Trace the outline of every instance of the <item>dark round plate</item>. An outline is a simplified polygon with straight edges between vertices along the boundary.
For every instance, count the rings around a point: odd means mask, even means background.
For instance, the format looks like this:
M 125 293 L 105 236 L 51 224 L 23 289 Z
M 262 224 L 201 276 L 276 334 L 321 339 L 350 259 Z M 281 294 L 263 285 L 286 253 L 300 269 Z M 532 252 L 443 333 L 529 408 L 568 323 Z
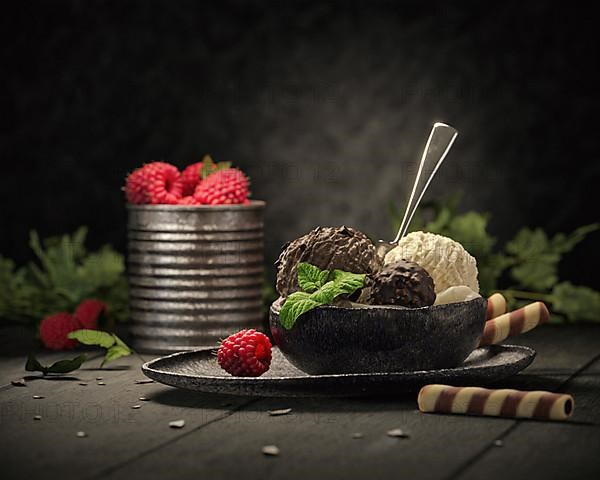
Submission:
M 390 373 L 308 375 L 290 364 L 275 346 L 273 350 L 273 358 L 270 370 L 260 377 L 255 378 L 230 376 L 218 366 L 212 347 L 186 352 L 178 353 L 150 361 L 142 366 L 143 373 L 148 377 L 161 383 L 180 388 L 213 393 L 253 396 L 287 397 L 292 396 L 350 396 L 384 394 L 415 391 L 425 384 L 437 383 L 478 386 L 509 377 L 526 368 L 534 359 L 536 352 L 529 347 L 508 345 L 494 345 L 475 349 L 459 368 Z

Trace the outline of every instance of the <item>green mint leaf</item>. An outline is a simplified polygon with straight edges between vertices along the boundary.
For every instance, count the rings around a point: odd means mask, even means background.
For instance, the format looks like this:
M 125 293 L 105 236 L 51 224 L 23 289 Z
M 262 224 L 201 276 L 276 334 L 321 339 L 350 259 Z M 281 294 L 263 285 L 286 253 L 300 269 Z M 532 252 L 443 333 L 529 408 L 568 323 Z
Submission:
M 133 352 L 129 346 L 127 346 L 116 334 L 96 330 L 82 329 L 67 334 L 69 338 L 77 340 L 86 345 L 92 345 L 101 347 L 107 349 L 105 356 L 101 364 L 101 366 L 120 357 L 131 355 Z
M 302 314 L 320 306 L 330 304 L 334 301 L 337 296 L 345 294 L 350 294 L 363 286 L 366 275 L 334 270 L 332 275 L 333 279 L 323 284 L 316 290 L 311 293 L 305 292 L 295 292 L 288 296 L 281 309 L 280 314 L 280 320 L 283 327 L 287 329 L 291 329 L 297 320 Z M 316 270 L 305 267 L 302 268 L 313 273 L 316 277 Z M 323 275 L 319 275 L 318 281 L 323 282 Z M 299 269 L 299 284 L 300 282 L 300 267 Z
M 31 352 L 28 357 L 25 367 L 25 371 L 37 371 L 41 372 L 45 375 L 49 373 L 63 374 L 79 369 L 86 359 L 86 355 L 80 355 L 72 359 L 68 359 L 60 360 L 48 366 L 42 365 Z
M 366 274 L 358 274 L 335 269 L 333 273 L 333 280 L 336 291 L 336 296 L 343 294 L 352 294 L 358 289 L 363 287 L 365 282 Z
M 67 338 L 77 340 L 82 344 L 98 346 L 104 348 L 111 348 L 116 342 L 115 336 L 109 333 L 97 330 L 85 329 L 81 329 L 69 333 Z
M 300 288 L 304 291 L 309 293 L 313 293 L 325 284 L 330 274 L 329 270 L 322 270 L 311 264 L 304 262 L 300 262 L 297 267 L 298 283 Z
M 39 371 L 44 373 L 45 375 L 47 372 L 47 368 L 42 365 L 35 357 L 33 353 L 30 353 L 26 362 L 25 369 L 27 371 Z
M 290 330 L 299 316 L 321 305 L 313 299 L 311 299 L 311 294 L 304 292 L 295 292 L 288 296 L 280 311 L 280 320 L 283 327 Z
M 215 168 L 215 164 L 213 160 L 210 155 L 205 155 L 202 161 L 202 166 L 200 174 L 201 178 L 201 179 L 205 179 L 209 175 L 214 172 Z
M 130 347 L 123 342 L 116 334 L 112 334 L 115 340 L 115 345 L 127 351 L 128 353 L 129 354 L 134 353 L 133 352 Z
M 130 349 L 125 345 L 116 344 L 111 347 L 107 349 L 105 356 L 101 364 L 101 368 L 105 364 L 109 362 L 117 359 L 122 357 L 130 355 L 132 353 Z
M 86 356 L 82 354 L 72 359 L 61 360 L 54 363 L 47 368 L 47 373 L 57 373 L 62 374 L 71 372 L 75 370 L 79 369 L 86 359 Z

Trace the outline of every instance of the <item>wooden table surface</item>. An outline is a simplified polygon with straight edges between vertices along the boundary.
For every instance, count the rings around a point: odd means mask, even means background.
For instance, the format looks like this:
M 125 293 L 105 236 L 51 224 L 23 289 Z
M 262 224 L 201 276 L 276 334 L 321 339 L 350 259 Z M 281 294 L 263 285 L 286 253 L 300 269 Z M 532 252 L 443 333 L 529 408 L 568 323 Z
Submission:
M 535 347 L 539 354 L 529 369 L 498 386 L 531 390 L 540 389 L 572 393 L 576 403 L 574 416 L 567 422 L 547 422 L 459 416 L 422 414 L 417 410 L 415 393 L 392 397 L 317 399 L 247 398 L 182 391 L 156 383 L 140 384 L 142 359 L 132 356 L 115 362 L 109 368 L 99 369 L 100 353 L 94 354 L 81 369 L 64 379 L 32 379 L 24 369 L 27 342 L 17 348 L 14 332 L 1 329 L 0 368 L 0 478 L 30 478 L 91 479 L 95 478 L 128 479 L 169 478 L 218 479 L 222 478 L 349 479 L 360 478 L 465 479 L 600 478 L 600 326 L 545 326 L 511 342 Z M 409 439 L 389 438 L 385 431 L 398 427 L 410 433 Z M 276 458 L 262 455 L 261 446 L 275 444 L 281 452 Z M 289 415 L 269 416 L 269 409 L 293 408 Z M 71 355 L 46 353 L 39 358 L 49 361 Z M 185 427 L 178 429 L 169 428 L 169 421 L 185 419 Z M 25 387 L 13 386 L 10 381 L 24 377 L 28 380 Z M 359 440 L 351 437 L 356 431 L 364 435 Z M 76 432 L 85 432 L 87 436 L 79 439 Z

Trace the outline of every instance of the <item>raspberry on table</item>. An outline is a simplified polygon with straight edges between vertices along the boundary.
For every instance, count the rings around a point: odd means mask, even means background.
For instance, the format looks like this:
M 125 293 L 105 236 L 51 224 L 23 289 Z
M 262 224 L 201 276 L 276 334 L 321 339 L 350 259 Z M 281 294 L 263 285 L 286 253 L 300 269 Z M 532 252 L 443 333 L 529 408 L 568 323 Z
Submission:
M 98 323 L 100 316 L 107 313 L 107 306 L 104 302 L 94 299 L 86 299 L 79 304 L 75 311 L 74 316 L 79 322 L 82 327 L 79 328 L 97 330 L 98 328 Z
M 217 354 L 217 359 L 220 366 L 230 374 L 236 376 L 247 376 L 256 377 L 261 375 L 269 369 L 272 356 L 272 346 L 268 337 L 264 334 L 253 329 L 244 329 L 230 336 L 223 340 Z
M 238 168 L 227 168 L 211 174 L 204 180 L 199 183 L 193 196 L 203 204 L 217 205 L 222 204 L 245 204 L 249 203 L 249 180 Z
M 40 338 L 45 347 L 54 350 L 62 350 L 71 349 L 77 346 L 78 342 L 67 337 L 68 333 L 82 328 L 80 323 L 75 317 L 68 313 L 64 312 L 60 312 L 43 319 L 40 324 Z

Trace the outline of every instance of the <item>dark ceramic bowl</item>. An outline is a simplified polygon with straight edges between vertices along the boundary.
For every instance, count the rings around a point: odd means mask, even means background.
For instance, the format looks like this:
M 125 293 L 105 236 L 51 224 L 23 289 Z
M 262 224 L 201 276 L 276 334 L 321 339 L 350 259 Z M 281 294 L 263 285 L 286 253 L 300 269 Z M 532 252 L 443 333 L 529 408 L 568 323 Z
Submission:
M 469 301 L 414 309 L 390 306 L 366 306 L 358 308 L 331 306 L 319 307 L 302 315 L 291 329 L 285 329 L 281 324 L 279 318 L 281 299 L 273 303 L 270 310 L 270 329 L 276 344 L 292 364 L 310 374 L 395 372 L 458 367 L 478 345 L 483 332 L 487 299 L 477 298 Z

